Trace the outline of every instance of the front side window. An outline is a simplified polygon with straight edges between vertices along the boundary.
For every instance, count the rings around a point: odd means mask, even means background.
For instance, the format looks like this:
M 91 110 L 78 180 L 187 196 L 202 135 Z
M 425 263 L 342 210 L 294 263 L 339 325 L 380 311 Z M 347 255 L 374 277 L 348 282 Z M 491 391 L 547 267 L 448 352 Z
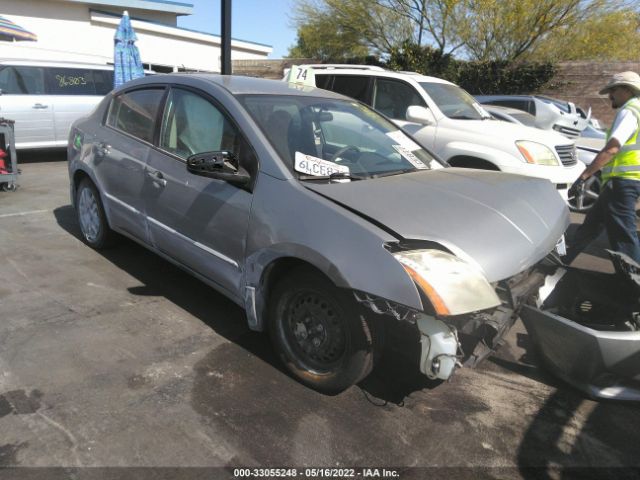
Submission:
M 112 100 L 107 119 L 107 124 L 112 127 L 135 137 L 150 143 L 152 142 L 156 116 L 164 93 L 164 88 L 137 90 L 120 94 Z
M 373 107 L 380 112 L 389 117 L 395 119 L 406 120 L 406 112 L 408 107 L 414 105 L 428 107 L 423 99 L 412 86 L 400 81 L 377 78 L 374 92 Z
M 190 91 L 174 88 L 168 96 L 163 118 L 159 146 L 163 149 L 185 159 L 194 154 L 217 151 L 237 151 L 239 139 L 238 131 L 215 105 L 206 99 Z
M 452 84 L 428 82 L 420 82 L 421 87 L 423 88 L 445 116 L 452 119 L 473 120 L 481 120 L 490 117 L 477 101 L 469 93 L 457 86 Z
M 45 93 L 44 69 L 40 67 L 6 66 L 0 70 L 0 88 L 3 94 L 24 94 L 39 95 Z
M 305 168 L 312 166 L 319 172 L 340 171 L 362 179 L 385 175 L 409 172 L 424 169 L 441 168 L 441 164 L 425 150 L 402 132 L 392 123 L 371 109 L 357 102 L 352 101 L 300 96 L 272 95 L 248 95 L 239 98 L 263 132 L 286 166 L 293 172 L 308 180 Z M 317 174 L 312 171 L 311 176 Z

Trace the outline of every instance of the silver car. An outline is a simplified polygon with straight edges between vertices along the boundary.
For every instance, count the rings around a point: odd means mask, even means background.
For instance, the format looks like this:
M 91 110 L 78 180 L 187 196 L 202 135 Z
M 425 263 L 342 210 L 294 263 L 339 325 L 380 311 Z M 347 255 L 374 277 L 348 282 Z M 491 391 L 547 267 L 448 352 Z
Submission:
M 96 249 L 108 246 L 118 233 L 135 240 L 220 291 L 244 309 L 250 329 L 269 332 L 276 351 L 294 377 L 321 392 L 338 392 L 363 379 L 372 369 L 385 332 L 404 322 L 414 325 L 415 343 L 422 342 L 417 365 L 429 379 L 447 379 L 462 362 L 473 365 L 490 353 L 515 320 L 521 303 L 545 281 L 535 268 L 555 247 L 570 221 L 565 205 L 550 181 L 496 172 L 448 168 L 385 118 L 355 100 L 315 88 L 296 88 L 283 82 L 241 77 L 175 74 L 136 80 L 109 94 L 90 116 L 74 123 L 68 149 L 71 196 L 85 242 Z

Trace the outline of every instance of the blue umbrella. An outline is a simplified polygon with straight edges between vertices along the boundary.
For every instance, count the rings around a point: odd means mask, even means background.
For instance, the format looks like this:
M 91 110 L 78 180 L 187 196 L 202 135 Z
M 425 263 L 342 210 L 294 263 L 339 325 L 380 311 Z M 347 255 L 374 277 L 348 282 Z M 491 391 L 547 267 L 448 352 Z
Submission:
M 138 39 L 131 25 L 130 19 L 127 11 L 125 11 L 114 36 L 114 88 L 118 87 L 130 80 L 144 76 L 144 71 L 139 51 L 134 42 Z
M 5 18 L 0 16 L 0 40 L 15 41 L 21 40 L 32 41 L 37 41 L 37 36 L 9 20 Z

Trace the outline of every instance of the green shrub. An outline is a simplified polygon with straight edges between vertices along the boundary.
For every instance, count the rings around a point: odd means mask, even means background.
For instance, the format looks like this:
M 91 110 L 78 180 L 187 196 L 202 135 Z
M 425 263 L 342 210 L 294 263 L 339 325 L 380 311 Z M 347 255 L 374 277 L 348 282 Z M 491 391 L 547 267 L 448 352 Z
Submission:
M 547 62 L 525 63 L 521 62 L 517 63 L 505 61 L 465 61 L 456 59 L 447 54 L 442 54 L 433 48 L 406 42 L 399 48 L 393 50 L 385 66 L 393 70 L 412 71 L 445 79 L 457 84 L 472 94 L 528 94 L 536 92 L 553 78 L 557 70 L 554 64 Z

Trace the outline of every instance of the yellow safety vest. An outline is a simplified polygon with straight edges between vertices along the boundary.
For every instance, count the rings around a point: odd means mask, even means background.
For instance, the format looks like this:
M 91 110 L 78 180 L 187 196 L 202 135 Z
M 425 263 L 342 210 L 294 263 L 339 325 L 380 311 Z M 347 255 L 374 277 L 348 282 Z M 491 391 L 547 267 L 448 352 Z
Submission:
M 620 112 L 625 109 L 630 110 L 635 116 L 638 122 L 638 127 L 636 131 L 620 149 L 618 153 L 602 169 L 602 179 L 605 184 L 610 178 L 620 178 L 636 180 L 640 181 L 640 98 L 634 97 L 622 106 Z M 612 129 L 609 129 L 605 138 L 608 143 Z

